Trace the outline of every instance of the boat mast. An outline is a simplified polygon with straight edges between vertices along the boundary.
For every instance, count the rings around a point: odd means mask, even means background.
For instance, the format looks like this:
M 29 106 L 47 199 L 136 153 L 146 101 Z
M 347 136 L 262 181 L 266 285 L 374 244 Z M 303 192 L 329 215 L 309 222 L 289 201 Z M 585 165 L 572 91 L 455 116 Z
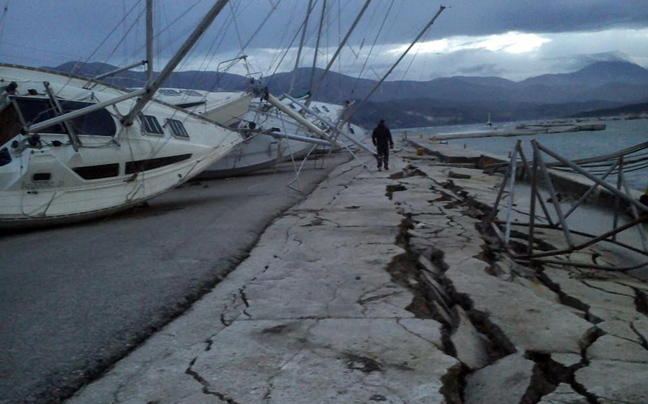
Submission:
M 67 113 L 45 121 L 34 124 L 24 130 L 28 133 L 36 133 L 43 130 L 71 119 L 86 115 L 90 113 L 118 103 L 130 99 L 142 96 L 131 111 L 121 122 L 125 125 L 131 125 L 134 119 L 141 110 L 151 99 L 164 80 L 170 75 L 173 70 L 204 32 L 226 4 L 229 0 L 220 0 L 212 8 L 187 40 L 181 49 L 171 61 L 167 65 L 156 81 L 147 84 L 146 88 L 134 91 L 106 101 L 91 105 L 87 107 Z
M 308 88 L 311 89 L 313 88 L 314 79 L 318 53 L 323 25 L 326 9 L 326 4 L 327 0 L 323 0 L 322 10 L 318 29 L 318 33 L 315 50 L 313 62 L 313 66 L 311 72 L 310 83 Z
M 229 0 L 219 0 L 210 10 L 200 23 L 171 60 L 167 64 L 158 77 L 151 82 L 147 84 L 144 95 L 140 98 L 130 112 L 122 119 L 122 123 L 126 126 L 130 126 L 138 115 L 146 105 L 153 97 L 155 93 L 161 86 L 164 81 L 170 76 L 173 71 L 200 38 L 223 8 L 225 7 Z
M 313 8 L 313 0 L 309 0 L 308 8 L 306 18 L 304 24 L 301 38 L 293 74 L 291 83 L 287 94 L 291 94 L 293 90 L 297 75 L 297 71 L 299 64 L 304 43 L 307 31 L 309 19 Z
M 393 71 L 402 60 L 409 52 L 412 48 L 420 39 L 434 23 L 441 13 L 445 10 L 446 6 L 440 6 L 439 10 L 424 28 L 418 35 L 410 45 L 393 65 L 374 87 L 372 90 L 363 100 L 357 107 L 355 107 L 350 115 L 353 115 L 373 94 Z
M 153 73 L 154 75 L 153 66 L 154 43 L 153 32 L 153 0 L 147 0 L 146 7 L 146 22 L 147 52 L 147 86 L 153 82 Z
M 315 95 L 318 91 L 328 72 L 330 70 L 337 58 L 343 48 L 365 12 L 372 0 L 366 0 L 364 5 L 351 27 L 343 39 L 335 53 L 331 59 L 317 85 L 311 96 L 306 102 L 306 106 L 309 106 L 313 99 Z

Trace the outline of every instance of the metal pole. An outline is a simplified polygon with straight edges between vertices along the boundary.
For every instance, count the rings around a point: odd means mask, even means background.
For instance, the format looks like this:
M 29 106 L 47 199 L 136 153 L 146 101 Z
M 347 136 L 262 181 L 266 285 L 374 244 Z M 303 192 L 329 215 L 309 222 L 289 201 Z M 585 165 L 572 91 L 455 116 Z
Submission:
M 648 256 L 648 252 L 644 251 L 640 249 L 624 243 L 617 241 L 613 241 L 609 239 L 605 239 L 600 241 L 609 243 L 614 244 L 627 249 L 631 251 L 636 252 L 643 255 Z M 594 238 L 599 237 L 588 233 L 576 230 L 570 230 L 573 234 L 585 237 Z M 538 228 L 557 230 L 552 226 L 544 224 L 536 224 L 537 229 Z M 519 226 L 524 227 L 529 225 L 525 223 L 513 222 L 511 226 Z M 503 221 L 497 221 L 493 222 L 503 224 Z M 612 233 L 608 232 L 608 237 Z M 619 231 L 619 233 L 624 230 L 628 228 Z M 643 221 L 648 221 L 644 219 Z
M 642 216 L 625 225 L 607 232 L 600 236 L 596 237 L 589 241 L 577 246 L 573 246 L 570 248 L 562 250 L 556 250 L 529 256 L 527 258 L 531 259 L 563 254 L 574 252 L 590 246 L 600 241 L 604 241 L 604 240 L 612 235 L 620 233 L 640 223 L 648 221 L 648 216 Z M 642 255 L 648 255 L 648 253 L 643 252 Z
M 317 118 L 331 129 L 334 133 L 333 140 L 337 140 L 340 134 L 362 149 L 375 156 L 377 153 L 364 144 L 359 141 L 353 137 L 337 129 L 334 123 L 330 122 L 330 121 L 320 114 L 311 109 L 307 106 L 301 104 L 300 102 L 289 95 L 285 95 L 285 97 L 306 110 L 310 114 Z
M 298 66 L 299 66 L 299 62 L 304 44 L 307 31 L 309 19 L 313 8 L 313 0 L 309 0 L 306 18 L 304 24 L 299 46 L 293 74 L 290 86 L 288 92 L 289 94 L 292 93 L 296 79 Z
M 540 169 L 546 182 L 546 185 L 549 192 L 560 223 L 562 228 L 562 230 L 570 247 L 574 244 L 566 222 L 563 215 L 562 210 L 558 201 L 556 193 L 551 180 L 550 176 L 543 159 L 541 155 L 538 150 L 537 156 Z M 536 140 L 531 141 L 534 149 L 539 150 L 539 145 Z
M 516 145 L 512 154 L 511 159 L 511 174 L 509 178 L 509 197 L 507 214 L 505 232 L 505 236 L 504 240 L 507 245 L 509 244 L 510 236 L 511 225 L 513 205 L 513 201 L 515 193 L 515 181 L 517 162 L 517 156 L 518 150 L 520 146 L 521 141 L 517 139 Z
M 599 265 L 587 264 L 578 263 L 574 262 L 569 262 L 554 260 L 534 260 L 533 261 L 545 264 L 550 264 L 568 266 L 584 268 L 604 270 L 618 272 L 625 272 L 638 269 L 647 266 L 648 262 L 632 266 L 624 267 L 607 267 Z
M 402 60 L 409 52 L 411 49 L 425 33 L 434 23 L 439 16 L 445 9 L 447 7 L 441 6 L 435 15 L 424 28 L 420 32 L 415 39 L 384 76 L 380 80 L 374 87 L 371 92 L 367 95 L 359 105 L 355 107 L 350 115 L 352 115 L 364 105 L 367 101 L 380 86 L 384 81 L 392 72 Z
M 72 146 L 75 152 L 79 151 L 80 142 L 69 120 L 66 120 L 62 123 L 65 127 Z M 57 115 L 63 115 L 64 111 L 61 105 L 53 92 L 49 82 L 43 82 L 44 86 L 49 98 L 55 109 Z
M 154 55 L 154 48 L 153 25 L 153 0 L 147 0 L 146 5 L 146 35 L 147 43 L 146 41 L 147 63 L 147 86 L 153 83 L 154 77 L 153 63 Z
M 537 168 L 538 163 L 537 160 L 536 151 L 534 148 L 534 156 L 532 170 L 530 171 L 531 181 L 531 197 L 530 214 L 530 218 L 528 240 L 528 254 L 531 255 L 533 251 L 534 232 L 535 226 L 535 210 L 537 194 L 538 194 L 537 189 L 538 184 L 537 181 Z
M 332 146 L 343 147 L 340 143 L 332 139 L 331 136 L 315 125 L 311 122 L 306 119 L 298 113 L 285 105 L 273 95 L 269 94 L 267 101 L 281 111 L 292 118 L 296 121 L 301 124 L 313 133 L 330 142 Z
M 210 10 L 171 60 L 167 64 L 157 78 L 150 83 L 147 83 L 145 94 L 140 98 L 130 112 L 122 119 L 122 123 L 127 126 L 131 125 L 134 120 L 144 107 L 153 97 L 155 93 L 187 54 L 204 33 L 216 17 L 228 2 L 228 0 L 219 0 Z
M 648 251 L 648 246 L 646 242 L 646 235 L 643 228 L 640 224 L 638 227 L 639 236 L 640 235 L 644 251 Z M 624 177 L 623 170 L 620 170 L 622 180 L 621 181 L 625 190 L 626 194 L 630 195 L 630 190 Z M 631 210 L 633 219 L 637 219 L 639 216 L 637 209 L 634 205 L 630 205 Z
M 356 18 L 331 59 L 318 83 L 316 88 L 312 93 L 307 102 L 307 105 L 310 105 L 310 101 L 314 98 L 326 76 L 342 50 L 354 30 L 371 2 L 371 0 L 366 0 L 365 4 Z
M 267 135 L 277 138 L 284 138 L 313 144 L 318 145 L 326 146 L 330 146 L 330 142 L 326 140 L 311 138 L 302 136 L 292 135 L 284 133 L 270 132 L 265 133 L 260 133 Z
M 631 204 L 635 206 L 641 211 L 648 212 L 648 207 L 635 200 L 630 196 L 626 195 L 621 192 L 617 190 L 612 186 L 605 182 L 600 180 L 593 175 L 586 171 L 581 168 L 572 162 L 568 160 L 554 152 L 539 144 L 538 145 L 539 148 L 550 156 L 562 162 L 579 173 L 593 181 L 597 183 L 602 187 L 608 190 L 614 195 L 618 195 L 622 199 Z
M 145 93 L 146 89 L 142 89 L 129 93 L 127 93 L 119 97 L 103 102 L 91 105 L 87 107 L 77 110 L 68 113 L 33 125 L 25 130 L 30 133 L 35 133 L 68 120 L 76 118 L 118 103 L 130 99 L 138 97 Z
M 565 215 L 566 220 L 577 208 L 577 207 L 581 205 L 598 186 L 595 182 L 588 190 L 570 209 Z M 601 180 L 604 180 L 611 174 L 615 167 L 617 167 L 618 163 L 614 162 L 608 171 L 602 176 Z
M 492 209 L 490 213 L 484 223 L 487 224 L 493 221 L 495 216 L 504 191 L 506 187 L 506 181 L 512 170 L 511 163 L 509 163 L 501 185 L 497 196 Z
M 553 221 L 551 218 L 548 208 L 547 208 L 543 199 L 539 192 L 537 192 L 537 187 L 536 190 L 536 200 L 539 202 L 542 209 L 545 215 L 545 217 L 547 221 L 550 225 L 553 225 Z M 528 169 L 529 165 L 522 148 L 520 148 L 519 152 L 525 166 L 526 168 L 527 166 L 527 171 L 531 171 Z M 534 171 L 533 170 L 534 175 L 537 175 L 537 165 Z M 537 180 L 536 183 L 537 185 Z
M 318 33 L 315 50 L 314 54 L 313 65 L 311 72 L 311 74 L 309 86 L 309 90 L 312 90 L 314 81 L 315 72 L 317 61 L 321 36 L 326 8 L 326 4 L 327 0 L 323 0 L 322 10 L 318 29 Z M 309 105 L 308 99 L 307 102 Z
M 616 228 L 618 225 L 619 214 L 620 204 L 620 199 L 618 194 L 615 196 L 614 213 L 612 229 Z M 622 172 L 624 164 L 624 156 L 620 156 L 618 164 L 619 164 L 619 169 L 617 179 L 617 190 L 620 192 L 622 184 Z M 616 241 L 616 233 L 612 239 Z
M 104 78 L 117 74 L 135 67 L 143 65 L 147 63 L 148 62 L 144 60 L 144 61 L 137 62 L 122 68 L 116 69 L 105 73 L 94 77 L 89 80 L 95 82 L 101 80 Z

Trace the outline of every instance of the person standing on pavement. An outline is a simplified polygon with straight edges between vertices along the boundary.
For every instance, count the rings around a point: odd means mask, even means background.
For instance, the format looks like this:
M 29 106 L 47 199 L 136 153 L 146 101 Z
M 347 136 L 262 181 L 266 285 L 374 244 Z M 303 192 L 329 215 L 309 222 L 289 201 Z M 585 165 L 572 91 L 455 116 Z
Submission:
M 381 168 L 384 164 L 385 171 L 389 169 L 389 149 L 394 147 L 391 133 L 389 129 L 386 125 L 384 118 L 372 132 L 372 142 L 377 148 L 377 166 L 379 172 Z

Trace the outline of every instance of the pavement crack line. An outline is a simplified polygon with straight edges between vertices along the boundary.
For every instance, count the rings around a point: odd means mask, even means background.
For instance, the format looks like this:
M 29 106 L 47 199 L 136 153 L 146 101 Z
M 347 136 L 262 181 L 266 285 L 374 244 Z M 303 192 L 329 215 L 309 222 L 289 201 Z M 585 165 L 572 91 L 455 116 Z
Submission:
M 637 335 L 641 342 L 641 345 L 643 348 L 648 350 L 648 341 L 644 335 L 639 331 L 637 329 L 635 325 L 635 321 L 629 323 L 630 327 L 635 334 Z
M 485 337 L 487 342 L 486 349 L 488 360 L 486 367 L 500 359 L 517 351 L 515 345 L 511 342 L 502 329 L 492 322 L 488 313 L 479 311 L 475 308 L 470 296 L 459 293 L 445 275 L 445 270 L 432 271 L 419 264 L 420 272 L 424 271 L 439 285 L 443 288 L 444 295 L 450 298 L 444 298 L 438 294 L 434 295 L 431 303 L 445 303 L 449 306 L 450 322 L 442 321 L 442 340 L 445 346 L 445 352 L 459 360 L 457 349 L 452 343 L 451 335 L 455 333 L 458 326 L 457 307 L 462 309 L 467 314 L 467 319 L 478 332 Z M 443 210 L 447 218 L 446 227 L 460 230 L 453 237 L 475 243 L 475 236 L 484 238 L 479 232 L 473 233 L 454 217 L 453 213 L 469 207 L 475 208 L 475 212 L 469 216 L 479 220 L 486 211 L 482 205 L 464 192 L 461 196 L 445 194 L 452 202 L 447 204 L 442 200 L 432 202 L 432 204 L 443 204 Z M 534 381 L 549 379 L 552 369 L 558 369 L 562 371 L 560 380 L 569 382 L 575 390 L 591 401 L 594 397 L 575 383 L 574 376 L 576 369 L 567 370 L 559 368 L 560 365 L 550 360 L 548 355 L 542 356 L 532 356 L 538 370 L 534 374 Z M 448 373 L 442 383 L 445 389 L 444 394 L 448 403 L 462 403 L 467 376 L 475 371 L 463 364 Z M 525 397 L 535 403 L 559 383 L 540 383 L 536 386 L 530 385 Z M 584 335 L 582 340 L 581 365 L 585 366 L 586 362 L 585 351 L 600 334 L 592 327 L 591 332 Z M 410 260 L 420 261 L 421 252 L 412 250 L 409 245 L 410 235 L 403 231 L 401 243 L 410 256 Z M 449 269 L 448 264 L 444 261 L 445 253 L 442 249 L 432 257 L 423 256 L 439 269 Z M 416 229 L 418 224 L 415 216 L 410 215 L 401 227 L 409 225 Z M 563 293 L 559 294 L 562 300 L 567 300 L 568 296 Z M 551 290 L 560 290 L 557 284 Z M 462 263 L 453 263 L 454 268 Z M 487 240 L 483 240 L 487 249 Z M 430 240 L 434 243 L 434 236 Z M 467 257 L 464 261 L 474 257 Z M 458 249 L 463 251 L 463 246 Z
M 441 350 L 444 351 L 443 342 L 441 342 L 441 344 L 436 343 L 436 342 L 426 338 L 423 336 L 411 330 L 405 325 L 400 321 L 402 321 L 401 317 L 396 319 L 397 324 L 407 332 L 410 334 L 415 336 L 435 346 Z
M 580 282 L 585 285 L 593 289 L 595 289 L 609 294 L 621 296 L 630 297 L 636 297 L 634 296 L 630 296 L 626 294 L 610 291 L 603 288 L 592 285 L 585 280 L 581 280 Z
M 278 370 L 267 379 L 268 387 L 263 395 L 263 399 L 265 403 L 270 403 L 272 391 L 274 388 L 274 379 L 281 374 L 287 365 L 289 364 L 305 350 L 307 345 L 305 342 L 301 342 L 301 346 L 291 357 L 287 359 L 279 366 Z M 310 324 L 304 332 L 304 335 L 308 336 L 313 328 L 320 323 L 320 319 L 316 319 L 311 326 Z M 308 338 L 305 336 L 304 341 Z
M 194 357 L 187 368 L 184 373 L 190 376 L 202 386 L 202 392 L 207 395 L 212 395 L 229 404 L 241 404 L 222 393 L 216 391 L 212 391 L 210 383 L 205 379 L 197 372 L 192 369 L 198 358 L 199 357 Z

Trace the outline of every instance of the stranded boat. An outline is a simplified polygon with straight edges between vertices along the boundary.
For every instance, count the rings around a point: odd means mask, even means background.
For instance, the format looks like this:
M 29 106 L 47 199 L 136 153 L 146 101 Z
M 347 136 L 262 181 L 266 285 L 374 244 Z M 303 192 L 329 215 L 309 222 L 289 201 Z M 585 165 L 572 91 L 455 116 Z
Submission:
M 133 206 L 182 184 L 222 157 L 244 139 L 239 134 L 201 116 L 170 105 L 151 100 L 152 96 L 225 5 L 227 1 L 220 1 L 215 4 L 158 77 L 153 78 L 151 67 L 147 88 L 132 92 L 126 92 L 115 87 L 66 74 L 25 67 L 0 65 L 0 82 L 5 84 L 0 101 L 0 228 L 30 227 L 71 222 L 104 215 Z M 152 4 L 149 0 L 147 10 L 152 16 Z

